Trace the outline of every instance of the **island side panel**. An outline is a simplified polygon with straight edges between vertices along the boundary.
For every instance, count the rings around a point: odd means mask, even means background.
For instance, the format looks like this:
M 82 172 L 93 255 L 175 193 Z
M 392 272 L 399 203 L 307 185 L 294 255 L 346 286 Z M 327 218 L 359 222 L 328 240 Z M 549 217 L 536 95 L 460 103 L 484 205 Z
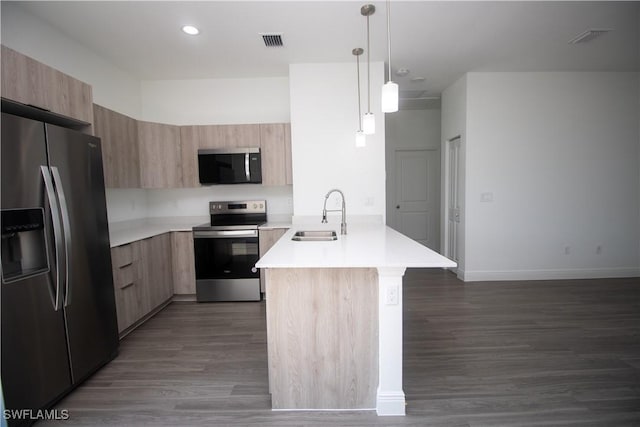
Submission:
M 270 269 L 267 278 L 267 327 L 270 389 L 273 409 L 374 409 L 376 405 L 376 395 L 378 379 L 378 278 L 376 269 L 361 268 L 314 269 Z

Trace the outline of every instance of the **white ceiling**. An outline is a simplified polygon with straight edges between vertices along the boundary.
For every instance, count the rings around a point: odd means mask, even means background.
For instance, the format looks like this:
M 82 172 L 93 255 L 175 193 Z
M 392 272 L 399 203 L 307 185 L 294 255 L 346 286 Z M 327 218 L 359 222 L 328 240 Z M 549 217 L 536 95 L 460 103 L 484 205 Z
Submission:
M 365 47 L 365 20 L 359 9 L 366 1 L 338 1 L 197 1 L 142 1 L 134 2 L 68 1 L 21 2 L 21 6 L 119 67 L 142 80 L 165 79 L 231 78 L 287 76 L 289 63 L 355 61 L 350 51 L 356 47 Z M 437 95 L 467 71 L 640 71 L 640 2 L 515 2 L 391 1 L 392 69 L 407 68 L 412 72 L 406 77 L 394 77 L 403 91 L 423 91 L 422 97 Z M 371 18 L 371 60 L 386 61 L 386 24 L 385 1 L 374 1 L 377 11 Z M 570 39 L 589 28 L 609 28 L 613 31 L 587 44 L 568 44 Z M 282 32 L 285 46 L 281 48 L 265 48 L 259 33 Z M 184 24 L 194 24 L 202 30 L 200 36 L 190 37 L 179 31 Z M 425 77 L 424 82 L 411 82 L 410 77 Z

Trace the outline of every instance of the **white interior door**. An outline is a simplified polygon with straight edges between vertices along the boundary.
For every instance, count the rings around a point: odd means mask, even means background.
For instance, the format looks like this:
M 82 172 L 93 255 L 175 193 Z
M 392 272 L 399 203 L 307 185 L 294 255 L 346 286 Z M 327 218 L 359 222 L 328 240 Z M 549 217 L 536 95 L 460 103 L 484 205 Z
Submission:
M 448 141 L 448 167 L 447 208 L 447 219 L 446 242 L 445 256 L 457 262 L 458 260 L 458 230 L 460 222 L 460 206 L 459 202 L 460 170 L 459 160 L 460 142 L 460 136 Z
M 421 150 L 396 150 L 395 155 L 396 189 L 395 194 L 395 227 L 398 231 L 432 249 L 438 252 L 440 236 L 439 227 L 440 221 L 439 217 L 440 203 L 439 189 L 440 185 L 440 152 L 436 149 L 425 149 Z

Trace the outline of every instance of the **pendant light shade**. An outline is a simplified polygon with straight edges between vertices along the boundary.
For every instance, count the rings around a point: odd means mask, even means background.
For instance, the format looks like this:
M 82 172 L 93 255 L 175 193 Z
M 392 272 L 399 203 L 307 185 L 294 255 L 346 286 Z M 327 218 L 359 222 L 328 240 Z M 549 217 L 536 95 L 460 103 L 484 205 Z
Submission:
M 363 131 L 359 129 L 356 133 L 355 143 L 356 147 L 361 148 L 366 146 L 366 137 Z
M 399 108 L 399 91 L 398 84 L 392 81 L 388 81 L 382 88 L 382 111 L 385 113 L 397 112 Z
M 375 117 L 371 110 L 371 95 L 370 84 L 371 80 L 370 75 L 370 43 L 369 16 L 375 13 L 375 6 L 372 4 L 368 4 L 361 7 L 361 14 L 366 17 L 367 41 L 367 90 L 368 108 L 366 113 L 363 118 L 363 131 L 365 135 L 371 135 L 375 133 Z
M 375 133 L 375 117 L 373 113 L 369 112 L 364 114 L 362 128 L 365 135 L 371 135 Z
M 399 94 L 398 85 L 391 80 L 392 73 L 391 68 L 391 50 L 390 27 L 390 0 L 386 0 L 387 18 L 387 37 L 388 59 L 388 81 L 383 85 L 382 92 L 382 111 L 385 113 L 398 112 Z

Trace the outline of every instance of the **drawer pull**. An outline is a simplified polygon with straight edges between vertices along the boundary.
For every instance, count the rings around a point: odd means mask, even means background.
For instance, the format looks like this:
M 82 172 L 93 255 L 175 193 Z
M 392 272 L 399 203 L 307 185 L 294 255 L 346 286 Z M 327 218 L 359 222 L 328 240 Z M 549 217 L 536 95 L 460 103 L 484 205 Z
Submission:
M 133 264 L 133 260 L 125 264 L 119 266 L 120 269 L 123 269 L 132 265 Z
M 126 283 L 121 286 L 120 287 L 121 290 L 125 289 L 135 284 L 135 283 L 136 282 L 132 281 L 128 283 Z

